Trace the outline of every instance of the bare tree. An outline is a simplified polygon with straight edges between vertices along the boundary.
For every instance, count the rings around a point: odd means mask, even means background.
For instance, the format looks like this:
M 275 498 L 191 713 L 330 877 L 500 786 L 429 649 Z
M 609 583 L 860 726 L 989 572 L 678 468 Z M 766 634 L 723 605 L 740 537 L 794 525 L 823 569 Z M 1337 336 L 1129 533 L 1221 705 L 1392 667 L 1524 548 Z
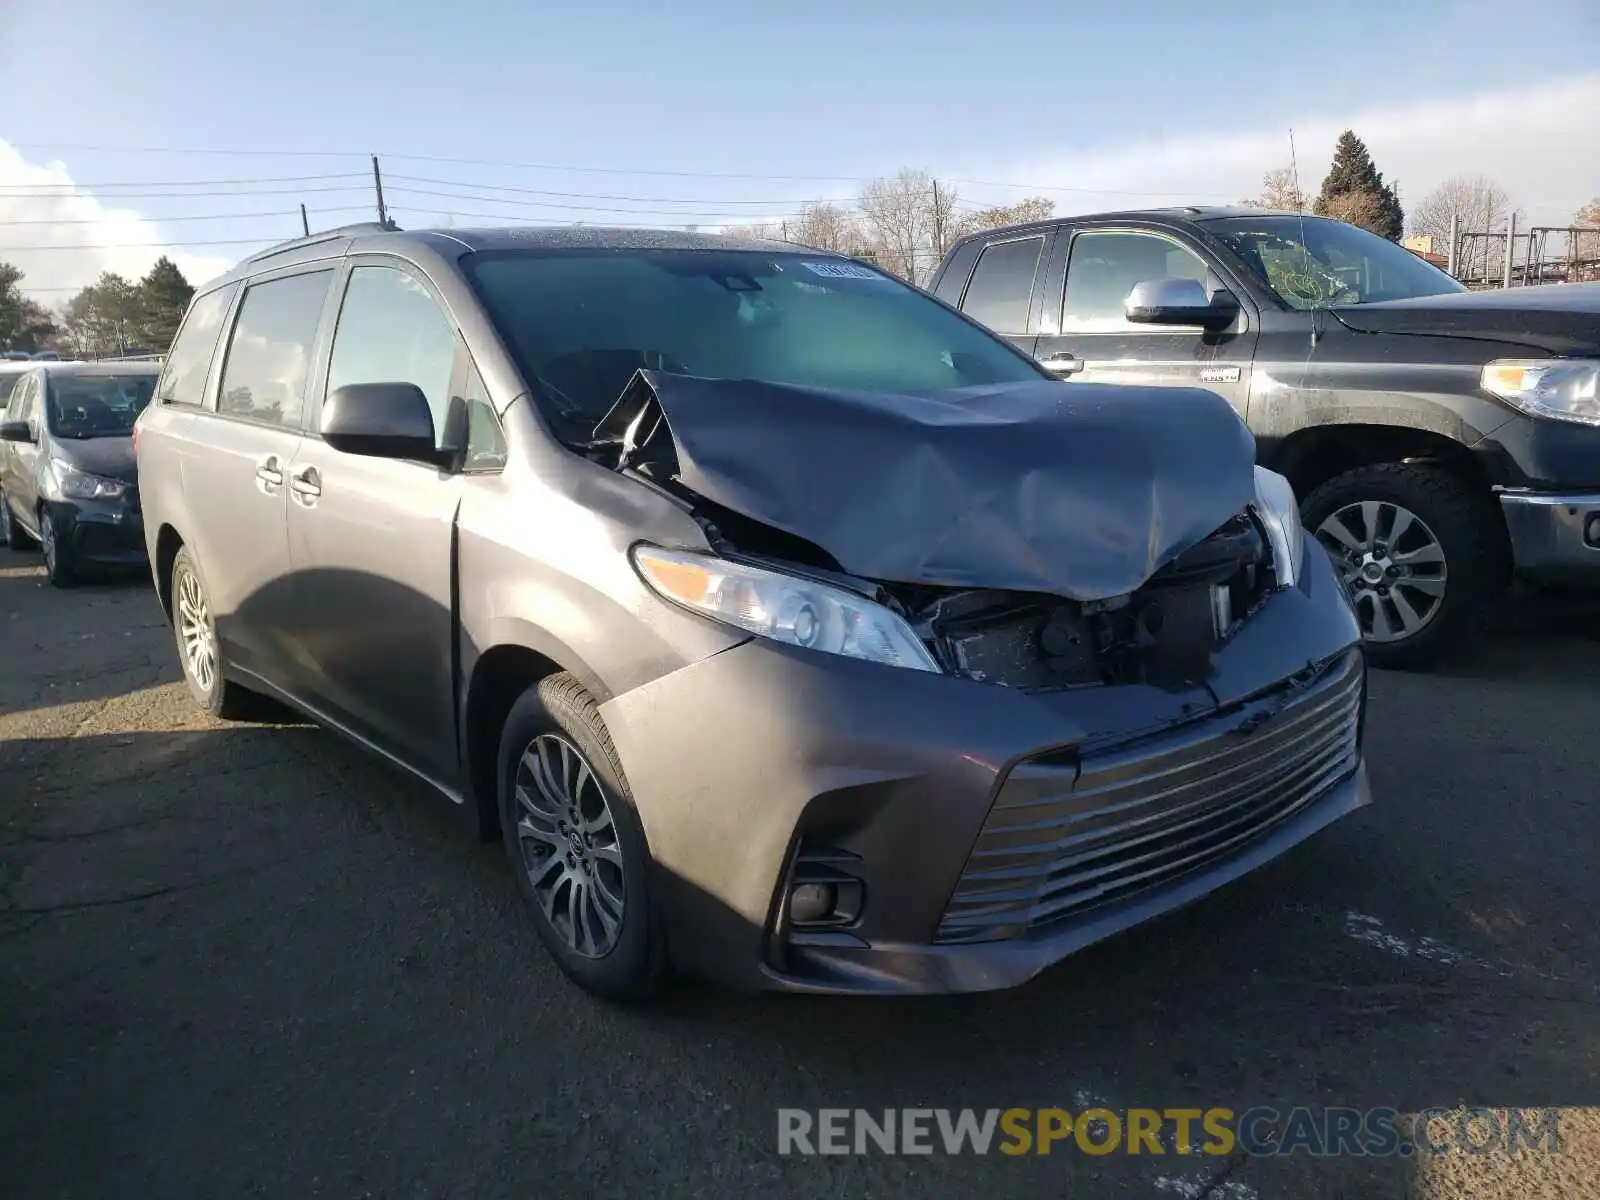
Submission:
M 1247 206 L 1272 210 L 1302 212 L 1307 208 L 1305 197 L 1296 185 L 1294 171 L 1289 167 L 1283 167 L 1264 173 L 1261 192 L 1257 197 L 1246 199 L 1240 202 Z
M 1573 226 L 1596 229 L 1595 234 L 1576 234 L 1573 255 L 1578 261 L 1592 264 L 1582 272 L 1585 278 L 1600 277 L 1600 273 L 1593 269 L 1593 260 L 1600 259 L 1600 197 L 1596 197 L 1574 213 L 1572 220 Z
M 1318 205 L 1319 214 L 1376 232 L 1386 218 L 1383 198 L 1376 193 L 1368 191 L 1351 191 L 1320 199 Z
M 904 168 L 894 177 L 875 179 L 863 189 L 857 205 L 870 255 L 880 267 L 914 283 L 924 282 L 931 274 L 955 228 L 952 215 L 956 198 L 955 189 L 938 183 L 930 174 L 920 169 Z
M 806 246 L 846 254 L 855 254 L 863 248 L 864 240 L 855 218 L 849 210 L 837 204 L 819 201 L 807 205 L 796 219 L 789 223 L 789 239 Z
M 1460 233 L 1488 233 L 1503 229 L 1513 203 L 1506 191 L 1486 176 L 1453 176 L 1431 191 L 1412 211 L 1409 233 L 1433 238 L 1435 253 L 1448 254 L 1451 225 L 1454 217 Z M 1472 238 L 1463 242 L 1456 272 L 1466 278 L 1476 277 L 1486 270 L 1491 238 Z
M 992 229 L 1047 219 L 1054 215 L 1055 202 L 1045 197 L 1029 197 L 1013 204 L 971 211 L 959 217 L 952 232 L 955 237 L 979 230 Z

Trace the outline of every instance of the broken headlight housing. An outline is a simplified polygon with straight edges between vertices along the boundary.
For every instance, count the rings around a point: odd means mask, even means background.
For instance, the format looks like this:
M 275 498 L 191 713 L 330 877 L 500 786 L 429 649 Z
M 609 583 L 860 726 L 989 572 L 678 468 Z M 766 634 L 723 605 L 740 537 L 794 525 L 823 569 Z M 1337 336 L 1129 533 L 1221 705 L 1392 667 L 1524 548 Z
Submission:
M 1600 362 L 1592 360 L 1495 360 L 1482 369 L 1481 385 L 1484 390 L 1530 415 L 1589 425 L 1600 425 Z
M 1255 470 L 1255 510 L 1266 530 L 1272 550 L 1276 581 L 1280 587 L 1293 586 L 1299 578 L 1303 564 L 1305 538 L 1297 501 L 1292 486 L 1284 476 L 1258 466 Z
M 649 587 L 662 597 L 698 613 L 757 635 L 797 647 L 935 673 L 942 670 L 927 648 L 900 616 L 883 606 L 844 589 L 707 554 L 639 545 L 631 553 L 637 570 Z

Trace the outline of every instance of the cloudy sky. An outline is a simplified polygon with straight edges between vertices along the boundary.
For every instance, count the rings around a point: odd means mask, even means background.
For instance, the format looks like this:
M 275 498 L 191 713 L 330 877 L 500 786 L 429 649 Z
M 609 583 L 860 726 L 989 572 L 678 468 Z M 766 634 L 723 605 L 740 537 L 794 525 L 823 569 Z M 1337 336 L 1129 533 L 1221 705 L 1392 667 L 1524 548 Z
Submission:
M 404 225 L 581 220 L 591 224 L 712 225 L 789 215 L 808 199 L 851 196 L 865 180 L 910 164 L 955 182 L 965 204 L 992 204 L 1043 193 L 1065 214 L 1147 204 L 1228 202 L 1256 192 L 1262 173 L 1287 164 L 1293 127 L 1303 186 L 1315 190 L 1339 130 L 1354 127 L 1409 204 L 1452 174 L 1490 175 L 1534 222 L 1561 223 L 1600 191 L 1594 115 L 1600 106 L 1600 5 L 1591 0 L 1521 0 L 1514 14 L 1482 0 L 1353 0 L 1313 11 L 1276 0 L 1236 0 L 1225 8 L 1173 1 L 1115 6 L 1006 0 L 824 0 L 755 6 L 733 0 L 612 0 L 606 5 L 506 0 L 349 0 L 335 7 L 316 0 L 171 0 L 158 11 L 129 0 L 74 0 L 71 37 L 63 37 L 58 2 L 0 0 L 0 259 L 19 264 L 38 298 L 56 303 L 106 270 L 140 274 L 164 251 L 199 281 L 255 249 L 298 233 L 303 202 L 315 228 L 373 216 L 370 153 L 381 154 L 390 208 Z

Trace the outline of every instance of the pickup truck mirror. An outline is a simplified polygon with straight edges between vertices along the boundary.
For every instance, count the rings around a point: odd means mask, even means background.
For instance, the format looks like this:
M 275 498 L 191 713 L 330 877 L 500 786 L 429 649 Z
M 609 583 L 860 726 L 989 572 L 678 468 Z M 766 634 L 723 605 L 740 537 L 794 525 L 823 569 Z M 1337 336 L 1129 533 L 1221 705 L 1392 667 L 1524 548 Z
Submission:
M 415 385 L 401 381 L 342 385 L 329 394 L 321 410 L 320 429 L 324 442 L 341 452 L 357 455 L 438 463 L 442 457 L 436 447 L 432 413 L 424 393 Z
M 1199 326 L 1208 330 L 1220 330 L 1233 323 L 1239 311 L 1238 299 L 1224 288 L 1208 294 L 1201 282 L 1186 278 L 1165 278 L 1138 282 L 1131 290 L 1124 304 L 1125 317 L 1129 322 L 1138 324 Z
M 27 421 L 5 421 L 0 423 L 0 441 L 5 441 L 27 443 L 35 443 L 37 439 Z

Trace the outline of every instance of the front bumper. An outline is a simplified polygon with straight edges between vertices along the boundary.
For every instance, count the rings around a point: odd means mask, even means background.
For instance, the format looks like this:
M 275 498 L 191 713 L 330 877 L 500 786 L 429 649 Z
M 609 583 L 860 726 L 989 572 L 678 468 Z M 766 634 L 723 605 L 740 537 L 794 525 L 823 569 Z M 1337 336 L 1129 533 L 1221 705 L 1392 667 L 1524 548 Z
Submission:
M 1136 685 L 1034 693 L 793 650 L 756 639 L 608 701 L 600 708 L 628 777 L 656 866 L 651 888 L 666 917 L 668 943 L 679 966 L 735 986 L 815 991 L 897 993 L 983 990 L 1017 984 L 1082 946 L 1197 898 L 1275 856 L 1369 800 L 1358 744 L 1365 681 L 1356 622 L 1326 556 L 1308 542 L 1303 583 L 1269 599 L 1217 652 L 1208 684 L 1181 692 Z M 865 897 L 859 915 L 830 929 L 791 929 L 784 902 L 794 873 L 815 868 L 844 872 Z M 1085 833 L 1068 825 L 1086 817 L 1109 868 L 1102 895 L 1079 894 L 1066 911 L 1043 912 Z M 1298 745 L 1296 705 L 1340 682 L 1356 690 L 1347 712 L 1322 731 L 1331 739 L 1292 763 L 1271 748 Z M 1036 801 L 1050 833 L 985 878 L 978 864 L 1008 833 L 995 815 Z M 1189 780 L 1181 797 L 1146 768 L 1176 753 Z M 1286 772 L 1306 785 L 1291 797 L 1265 791 Z M 1104 787 L 1129 764 L 1140 766 L 1132 791 Z M 1138 848 L 1153 831 L 1162 840 L 1159 870 Z M 1229 754 L 1229 782 L 1205 763 L 1215 753 Z M 1136 805 L 1149 823 L 1126 819 Z
M 86 501 L 46 500 L 60 542 L 74 563 L 107 567 L 141 567 L 147 562 L 147 555 L 142 517 L 136 499 L 121 498 L 113 501 L 90 500 Z
M 1567 582 L 1600 586 L 1600 492 L 1556 493 L 1505 489 L 1498 494 L 1510 538 L 1515 567 L 1520 575 L 1542 582 Z

